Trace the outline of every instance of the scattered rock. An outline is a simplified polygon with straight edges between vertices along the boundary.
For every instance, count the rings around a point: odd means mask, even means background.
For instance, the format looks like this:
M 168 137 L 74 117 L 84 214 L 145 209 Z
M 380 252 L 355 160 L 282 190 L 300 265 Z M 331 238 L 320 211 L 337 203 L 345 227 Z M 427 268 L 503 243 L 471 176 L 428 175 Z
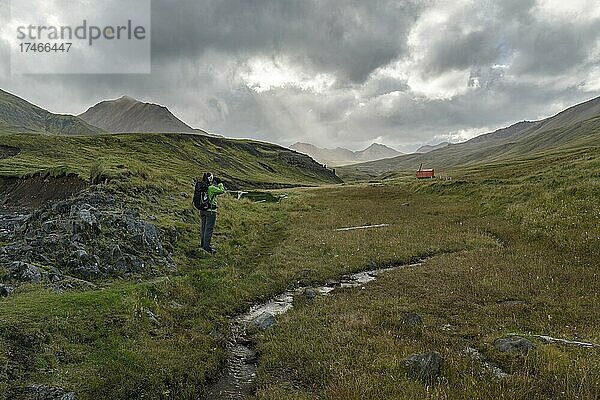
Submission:
M 267 312 L 263 312 L 251 322 L 251 326 L 258 329 L 263 330 L 265 330 L 275 325 L 276 323 L 275 317 L 271 314 Z
M 471 347 L 467 347 L 465 350 L 465 354 L 466 354 L 471 358 L 479 361 L 484 360 L 484 356 L 483 355 L 480 351 L 476 349 Z
M 58 387 L 53 387 L 45 385 L 35 384 L 28 386 L 25 390 L 25 400 L 76 400 L 75 392 L 69 392 L 62 388 Z
M 10 295 L 14 290 L 14 288 L 10 286 L 2 284 L 0 284 L 0 297 L 5 297 Z
M 310 299 L 314 299 L 318 294 L 318 291 L 313 288 L 305 288 L 303 292 L 303 294 L 306 298 Z
M 408 203 L 404 203 L 400 205 L 403 207 L 407 207 L 411 205 Z
M 170 302 L 170 306 L 174 309 L 181 309 L 185 307 L 181 304 L 173 300 L 173 301 Z
M 145 313 L 149 320 L 154 323 L 157 324 L 159 324 L 159 321 L 157 316 L 150 310 L 146 310 Z
M 54 245 L 58 244 L 60 240 L 60 236 L 57 234 L 53 233 L 44 237 L 43 241 L 45 245 L 51 246 Z
M 81 204 L 83 205 L 73 204 L 71 208 L 70 216 L 71 220 L 71 230 L 73 234 L 81 233 L 90 234 L 97 234 L 100 230 L 100 224 L 98 223 L 98 219 L 96 215 L 96 210 L 88 204 Z
M 427 382 L 430 382 L 436 379 L 440 375 L 442 366 L 444 360 L 440 353 L 435 351 L 421 354 L 413 354 L 404 360 L 404 364 L 408 370 L 409 374 L 417 378 Z
M 403 317 L 403 323 L 408 326 L 419 326 L 423 324 L 423 322 L 422 318 L 419 314 L 412 312 L 408 312 L 410 313 L 406 313 Z
M 526 352 L 535 348 L 534 344 L 530 341 L 522 337 L 516 336 L 511 337 L 495 339 L 494 346 L 498 351 L 505 352 Z
M 96 217 L 93 213 L 94 210 L 90 207 L 91 208 L 83 208 L 79 210 L 78 215 L 79 220 L 84 223 L 84 227 L 89 228 L 98 229 L 99 227 L 98 221 Z
M 38 267 L 28 263 L 20 261 L 15 261 L 9 265 L 9 269 L 11 278 L 21 281 L 36 283 L 41 281 L 42 274 Z
M 465 350 L 465 354 L 474 360 L 480 363 L 484 370 L 494 375 L 496 378 L 501 379 L 508 377 L 509 375 L 496 365 L 489 361 L 480 351 L 476 349 L 468 346 Z
M 64 274 L 57 268 L 55 267 L 51 267 L 49 272 L 48 275 L 49 280 L 54 283 L 64 278 Z
M 100 267 L 100 261 L 98 256 L 90 255 L 84 250 L 77 250 L 72 253 L 71 259 L 68 264 L 71 271 L 78 276 L 82 276 L 88 278 L 92 278 L 97 277 L 101 274 Z
M 45 232 L 50 232 L 55 230 L 57 225 L 57 224 L 56 220 L 48 220 L 42 223 L 42 230 Z
M 121 259 L 123 256 L 120 246 L 118 244 L 114 244 L 111 249 L 110 251 L 110 255 L 113 262 L 115 262 Z

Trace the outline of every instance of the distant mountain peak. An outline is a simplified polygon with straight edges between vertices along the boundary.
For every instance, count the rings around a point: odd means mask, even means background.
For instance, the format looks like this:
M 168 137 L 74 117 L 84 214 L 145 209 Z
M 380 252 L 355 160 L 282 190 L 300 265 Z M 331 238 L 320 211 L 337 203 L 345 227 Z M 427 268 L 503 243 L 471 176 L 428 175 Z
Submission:
M 333 166 L 338 166 L 352 164 L 360 162 L 378 160 L 402 155 L 403 154 L 385 145 L 378 143 L 373 143 L 363 150 L 359 151 L 352 151 L 345 148 L 339 147 L 331 149 L 318 147 L 308 143 L 297 142 L 289 148 L 304 153 L 321 163 Z
M 368 146 L 367 149 L 372 148 L 390 148 L 390 147 L 383 144 L 377 143 L 375 142 Z
M 122 96 L 115 100 L 115 101 L 119 101 L 136 102 L 140 102 L 140 101 L 128 95 L 122 95 Z
M 113 133 L 132 133 L 136 132 L 147 133 L 194 133 L 207 134 L 204 131 L 193 128 L 175 116 L 167 107 L 157 104 L 143 102 L 126 95 L 124 95 L 114 100 L 108 100 L 98 103 L 79 116 L 85 121 L 91 124 Z

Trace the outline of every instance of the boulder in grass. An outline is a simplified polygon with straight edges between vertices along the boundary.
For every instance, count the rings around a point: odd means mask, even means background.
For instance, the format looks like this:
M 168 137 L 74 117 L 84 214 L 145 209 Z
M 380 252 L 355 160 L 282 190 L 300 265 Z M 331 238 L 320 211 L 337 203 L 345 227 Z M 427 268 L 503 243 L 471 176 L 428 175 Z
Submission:
M 412 312 L 410 312 L 403 315 L 403 323 L 407 326 L 419 326 L 423 325 L 423 321 L 421 316 L 419 314 Z
M 404 364 L 407 369 L 409 374 L 412 376 L 428 383 L 433 381 L 440 376 L 443 363 L 443 358 L 440 353 L 435 351 L 421 354 L 414 354 L 408 357 L 404 360 Z
M 511 336 L 513 337 L 501 338 L 494 340 L 494 346 L 497 350 L 503 352 L 518 353 L 524 353 L 535 348 L 534 344 L 530 341 L 522 337 L 518 336 Z
M 308 299 L 313 299 L 318 296 L 318 292 L 316 289 L 312 288 L 305 288 L 303 291 L 303 295 Z

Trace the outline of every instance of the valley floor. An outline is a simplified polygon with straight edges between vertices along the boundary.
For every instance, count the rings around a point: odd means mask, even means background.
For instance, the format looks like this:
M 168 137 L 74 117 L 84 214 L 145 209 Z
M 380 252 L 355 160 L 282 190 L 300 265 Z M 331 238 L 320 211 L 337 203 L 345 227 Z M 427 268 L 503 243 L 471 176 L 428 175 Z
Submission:
M 298 299 L 290 312 L 279 317 L 277 325 L 255 335 L 259 355 L 256 394 L 257 399 L 562 398 L 594 399 L 600 397 L 600 349 L 544 344 L 535 334 L 600 343 L 599 279 L 600 242 L 600 152 L 594 148 L 527 161 L 527 174 L 510 163 L 456 171 L 450 181 L 417 182 L 408 177 L 377 184 L 340 185 L 286 190 L 287 198 L 279 203 L 256 203 L 225 196 L 221 202 L 214 241 L 220 252 L 212 259 L 197 250 L 199 219 L 183 196 L 170 203 L 171 193 L 153 192 L 154 201 L 137 198 L 136 204 L 145 216 L 153 215 L 162 232 L 171 231 L 175 237 L 174 260 L 179 272 L 162 276 L 143 276 L 99 282 L 100 289 L 55 293 L 35 285 L 19 287 L 16 293 L 0 301 L 0 342 L 4 347 L 0 388 L 7 398 L 33 383 L 64 387 L 77 393 L 77 399 L 196 398 L 200 397 L 225 364 L 229 318 L 248 309 L 250 305 L 296 285 L 315 285 L 348 273 L 428 258 L 422 266 L 390 272 L 362 289 L 344 289 L 309 300 Z M 407 373 L 403 360 L 411 354 L 437 351 L 445 358 L 439 378 L 427 384 Z M 494 348 L 494 340 L 515 333 L 531 340 L 536 347 L 528 352 L 504 353 Z M 469 346 L 510 376 L 498 380 L 464 351 Z M 423 325 L 407 326 L 402 318 L 410 311 L 422 316 Z M 340 231 L 336 228 L 387 223 L 389 227 Z M 128 195 L 131 188 L 112 188 Z

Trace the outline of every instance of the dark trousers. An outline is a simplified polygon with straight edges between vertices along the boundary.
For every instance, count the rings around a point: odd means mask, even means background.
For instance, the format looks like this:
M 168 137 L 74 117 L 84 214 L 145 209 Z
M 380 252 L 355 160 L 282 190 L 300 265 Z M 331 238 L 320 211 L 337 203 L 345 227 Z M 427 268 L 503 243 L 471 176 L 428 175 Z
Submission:
M 201 247 L 207 251 L 211 251 L 212 247 L 211 246 L 211 240 L 213 232 L 216 219 L 216 212 L 212 211 L 200 211 L 201 215 L 202 228 L 201 235 Z

